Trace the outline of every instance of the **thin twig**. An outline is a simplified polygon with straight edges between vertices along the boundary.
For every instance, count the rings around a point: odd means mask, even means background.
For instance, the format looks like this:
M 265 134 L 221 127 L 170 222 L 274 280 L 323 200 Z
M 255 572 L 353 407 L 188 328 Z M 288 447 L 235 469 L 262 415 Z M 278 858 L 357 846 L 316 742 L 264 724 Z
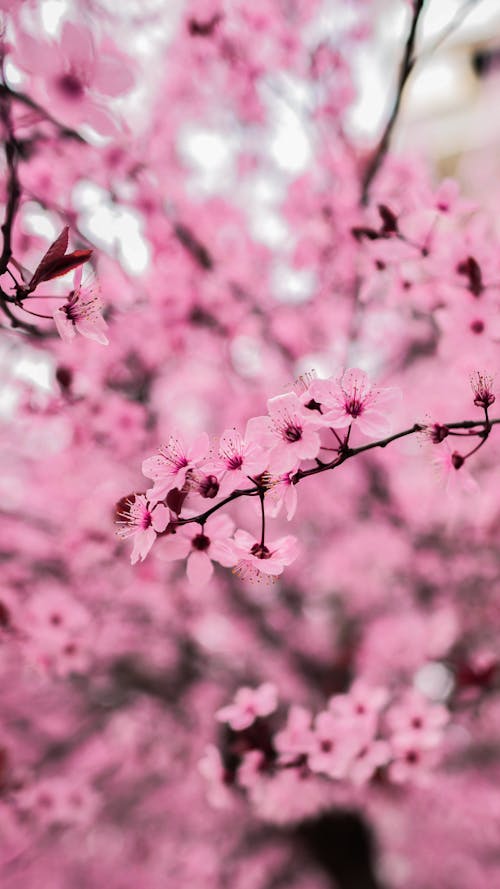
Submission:
M 362 178 L 360 203 L 365 206 L 369 200 L 371 186 L 384 160 L 388 150 L 393 130 L 399 114 L 404 88 L 415 64 L 416 58 L 414 53 L 418 23 L 426 0 L 415 0 L 412 19 L 406 42 L 400 69 L 396 95 L 392 110 L 379 143 L 366 168 Z

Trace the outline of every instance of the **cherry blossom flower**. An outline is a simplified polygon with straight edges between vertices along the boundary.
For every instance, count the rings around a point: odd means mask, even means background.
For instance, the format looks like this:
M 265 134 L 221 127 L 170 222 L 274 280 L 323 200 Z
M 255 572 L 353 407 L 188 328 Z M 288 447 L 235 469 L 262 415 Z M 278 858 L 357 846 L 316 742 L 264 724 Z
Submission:
M 344 721 L 338 720 L 331 712 L 323 711 L 316 716 L 312 740 L 311 749 L 308 755 L 308 765 L 312 771 L 323 773 L 334 779 L 345 778 L 351 763 L 361 745 L 356 743 L 356 735 L 352 730 L 353 726 Z
M 420 748 L 434 747 L 440 743 L 444 727 L 449 720 L 449 712 L 444 706 L 432 703 L 423 695 L 416 690 L 411 690 L 401 702 L 390 709 L 386 716 L 387 724 L 393 734 L 393 740 L 401 735 L 406 738 L 414 735 Z
M 267 465 L 267 455 L 263 448 L 255 442 L 247 440 L 247 435 L 244 439 L 236 429 L 229 429 L 224 432 L 220 439 L 218 456 L 213 467 L 217 474 L 224 473 L 220 486 L 219 493 L 224 497 L 248 483 L 248 477 L 259 476 L 265 469 Z
M 388 775 L 391 781 L 400 784 L 410 781 L 416 785 L 428 783 L 430 778 L 430 769 L 435 766 L 438 758 L 438 752 L 434 749 L 430 749 L 421 743 L 420 738 L 413 731 L 399 734 L 391 739 L 392 759 L 388 767 Z
M 268 682 L 255 689 L 246 686 L 239 689 L 236 694 L 233 703 L 224 707 L 217 711 L 216 716 L 219 721 L 228 723 L 234 731 L 243 731 L 254 723 L 256 718 L 268 716 L 276 710 L 278 702 L 276 686 Z
M 139 560 L 143 561 L 149 552 L 156 538 L 157 533 L 164 531 L 168 524 L 170 513 L 164 505 L 160 504 L 152 508 L 146 496 L 140 494 L 132 497 L 125 501 L 123 510 L 119 512 L 120 518 L 117 523 L 123 525 L 116 533 L 124 539 L 134 537 L 131 558 L 131 564 L 135 564 Z
M 107 346 L 109 342 L 106 334 L 107 324 L 102 316 L 103 304 L 93 284 L 82 284 L 82 271 L 81 267 L 75 271 L 72 290 L 65 304 L 56 308 L 52 314 L 59 334 L 63 340 L 69 341 L 76 337 L 76 331 L 87 338 Z
M 297 541 L 295 537 L 289 535 L 267 544 L 258 543 L 251 534 L 243 530 L 237 530 L 234 539 L 220 543 L 218 549 L 218 560 L 227 567 L 233 567 L 233 572 L 243 579 L 259 579 L 263 576 L 270 578 L 278 576 L 282 573 L 285 567 L 293 562 L 297 554 Z
M 361 680 L 357 680 L 351 687 L 348 693 L 334 696 L 330 698 L 328 706 L 330 711 L 339 719 L 347 719 L 359 724 L 360 730 L 363 725 L 374 734 L 378 720 L 379 713 L 385 706 L 389 698 L 387 689 L 380 687 L 371 687 Z
M 387 741 L 374 739 L 362 746 L 349 766 L 348 778 L 355 784 L 360 785 L 367 783 L 373 776 L 377 769 L 387 764 L 391 758 L 391 746 Z
M 145 493 L 148 499 L 154 502 L 161 500 L 174 488 L 182 489 L 185 482 L 188 470 L 198 467 L 206 457 L 209 447 L 209 440 L 207 433 L 200 433 L 189 447 L 179 435 L 171 435 L 167 444 L 159 448 L 158 454 L 148 458 L 143 462 L 142 469 L 144 475 L 154 481 L 154 486 Z
M 312 383 L 311 388 L 314 398 L 323 405 L 323 420 L 325 425 L 342 428 L 355 424 L 363 434 L 376 439 L 390 434 L 392 423 L 390 415 L 401 398 L 401 391 L 396 388 L 377 388 L 373 387 L 366 373 L 358 369 L 352 369 L 344 372 L 339 379 L 319 380 Z
M 474 404 L 486 410 L 489 407 L 495 402 L 495 396 L 492 390 L 493 380 L 491 376 L 483 374 L 477 371 L 471 376 L 471 385 L 474 396 Z
M 17 62 L 20 67 L 33 74 L 43 74 L 46 92 L 56 111 L 67 122 L 76 126 L 84 122 L 89 124 L 102 135 L 111 135 L 117 130 L 112 114 L 96 98 L 95 93 L 111 98 L 119 96 L 130 90 L 135 82 L 128 63 L 109 42 L 96 48 L 91 32 L 85 27 L 66 20 L 63 25 L 59 43 L 37 39 L 25 32 L 19 32 Z
M 269 449 L 269 468 L 272 473 L 280 474 L 295 471 L 301 460 L 314 459 L 320 451 L 320 439 L 318 429 L 318 419 L 315 412 L 305 409 L 295 391 L 269 399 L 268 406 L 269 417 L 257 417 L 249 421 L 246 433 Z
M 197 523 L 190 523 L 179 527 L 174 534 L 168 535 L 158 546 L 158 555 L 161 560 L 168 561 L 187 558 L 187 577 L 191 584 L 202 587 L 208 583 L 213 573 L 213 567 L 212 560 L 219 561 L 218 554 L 221 554 L 222 564 L 224 564 L 225 552 L 224 544 L 231 536 L 234 529 L 234 522 L 226 514 L 216 514 L 208 518 L 202 529 Z

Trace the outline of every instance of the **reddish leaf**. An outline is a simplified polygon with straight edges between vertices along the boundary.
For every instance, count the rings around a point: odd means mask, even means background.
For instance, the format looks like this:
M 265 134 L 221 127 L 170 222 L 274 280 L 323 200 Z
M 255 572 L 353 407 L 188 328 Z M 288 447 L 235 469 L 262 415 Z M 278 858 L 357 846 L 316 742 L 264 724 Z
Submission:
M 68 246 L 69 232 L 69 227 L 66 226 L 58 237 L 47 250 L 34 273 L 30 282 L 30 286 L 33 290 L 39 282 L 44 279 L 43 274 L 46 268 L 55 260 L 65 255 Z
M 86 249 L 84 250 L 77 250 L 71 253 L 54 258 L 48 263 L 39 266 L 30 282 L 29 287 L 31 293 L 41 282 L 50 280 L 64 275 L 70 271 L 76 268 L 88 260 L 92 254 L 92 250 Z

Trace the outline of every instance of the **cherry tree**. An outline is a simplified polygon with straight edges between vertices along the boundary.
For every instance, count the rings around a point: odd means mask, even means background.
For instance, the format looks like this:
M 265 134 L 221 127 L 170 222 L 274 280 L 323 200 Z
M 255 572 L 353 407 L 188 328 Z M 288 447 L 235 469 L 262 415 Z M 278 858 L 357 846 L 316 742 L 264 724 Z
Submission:
M 1 883 L 13 889 L 183 886 L 308 889 L 489 889 L 498 882 L 500 695 L 498 641 L 498 372 L 500 258 L 493 151 L 442 173 L 431 154 L 398 146 L 406 97 L 420 66 L 454 35 L 479 3 L 458 5 L 435 39 L 426 38 L 426 26 L 439 0 L 186 0 L 115 4 L 100 0 L 1 0 L 0 107 L 3 170 L 0 253 L 2 421 L 0 652 L 3 673 L 0 754 Z M 388 21 L 399 35 L 384 70 L 385 116 L 369 139 L 354 123 L 366 85 L 361 77 Z

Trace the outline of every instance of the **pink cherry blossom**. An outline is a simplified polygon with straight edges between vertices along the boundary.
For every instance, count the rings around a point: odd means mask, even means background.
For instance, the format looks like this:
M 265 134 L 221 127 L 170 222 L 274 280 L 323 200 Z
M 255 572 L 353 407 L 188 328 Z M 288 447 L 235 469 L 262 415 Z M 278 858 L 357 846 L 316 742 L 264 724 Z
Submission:
M 352 726 L 340 721 L 331 713 L 327 711 L 323 711 L 316 716 L 310 752 L 308 754 L 308 765 L 312 771 L 323 773 L 334 779 L 340 779 L 346 777 L 350 765 L 361 745 L 352 731 Z
M 449 722 L 449 712 L 444 706 L 432 703 L 416 690 L 408 693 L 401 703 L 389 709 L 386 716 L 387 723 L 393 734 L 393 740 L 401 735 L 407 738 L 415 734 L 415 742 L 422 748 L 428 748 L 436 746 L 441 740 L 444 727 Z
M 41 40 L 26 32 L 20 32 L 18 62 L 21 67 L 33 74 L 39 74 L 44 77 L 48 100 L 54 104 L 56 112 L 67 122 L 76 125 L 86 121 L 101 134 L 108 135 L 114 133 L 116 128 L 113 117 L 98 96 L 115 97 L 129 91 L 135 81 L 124 57 L 110 44 L 96 47 L 91 31 L 87 28 L 69 21 L 64 21 L 60 42 Z
M 234 731 L 242 731 L 252 725 L 256 718 L 268 716 L 276 710 L 278 702 L 276 687 L 271 683 L 267 682 L 254 689 L 246 686 L 239 689 L 236 694 L 233 703 L 218 710 L 216 716 L 219 721 L 228 723 Z
M 164 505 L 160 504 L 152 507 L 144 495 L 134 495 L 125 501 L 124 508 L 119 514 L 118 524 L 123 525 L 116 533 L 125 540 L 133 536 L 133 548 L 131 556 L 131 564 L 135 564 L 139 560 L 143 561 L 149 552 L 156 538 L 157 533 L 165 530 L 169 520 L 169 511 Z
M 53 316 L 58 332 L 63 340 L 70 341 L 75 337 L 77 332 L 89 339 L 105 345 L 109 343 L 106 333 L 108 325 L 102 316 L 103 304 L 94 283 L 82 284 L 82 271 L 81 267 L 75 271 L 73 285 L 73 289 L 68 297 L 68 301 L 54 310 Z
M 224 432 L 220 439 L 218 455 L 213 467 L 216 473 L 224 473 L 219 492 L 223 498 L 238 488 L 248 485 L 248 478 L 260 475 L 265 469 L 267 465 L 267 455 L 263 448 L 255 442 L 247 440 L 247 435 L 244 439 L 238 431 L 229 429 Z
M 323 405 L 323 418 L 325 425 L 344 428 L 353 424 L 364 434 L 370 437 L 377 438 L 390 434 L 392 427 L 392 413 L 402 397 L 400 390 L 395 388 L 377 388 L 373 387 L 366 373 L 358 369 L 344 371 L 340 379 L 318 380 L 310 385 L 314 398 Z
M 269 448 L 269 468 L 272 473 L 280 474 L 295 471 L 301 460 L 312 459 L 319 453 L 320 441 L 315 413 L 305 409 L 295 391 L 272 398 L 268 402 L 269 417 L 260 417 L 250 421 L 246 433 Z
M 183 438 L 178 435 L 171 435 L 167 444 L 159 448 L 158 454 L 148 458 L 143 462 L 142 469 L 144 475 L 154 481 L 154 485 L 146 492 L 146 496 L 153 502 L 157 502 L 162 499 L 174 488 L 181 489 L 185 482 L 187 472 L 191 469 L 198 467 L 206 457 L 209 449 L 209 441 L 207 433 L 201 433 L 194 440 L 190 446 L 186 445 Z
M 187 558 L 186 572 L 191 584 L 199 588 L 205 586 L 213 575 L 213 567 L 212 560 L 219 561 L 219 553 L 221 554 L 222 564 L 225 564 L 225 545 L 233 533 L 235 523 L 225 514 L 216 514 L 208 518 L 202 529 L 197 523 L 190 523 L 179 527 L 174 534 L 167 535 L 158 546 L 156 551 L 159 557 L 165 561 Z
M 263 544 L 259 542 L 249 533 L 243 530 L 236 530 L 233 540 L 221 542 L 217 549 L 218 559 L 222 564 L 233 568 L 234 573 L 238 574 L 241 578 L 258 579 L 262 576 L 270 578 L 280 575 L 286 566 L 292 563 L 296 557 L 298 548 L 296 538 L 290 535 Z

